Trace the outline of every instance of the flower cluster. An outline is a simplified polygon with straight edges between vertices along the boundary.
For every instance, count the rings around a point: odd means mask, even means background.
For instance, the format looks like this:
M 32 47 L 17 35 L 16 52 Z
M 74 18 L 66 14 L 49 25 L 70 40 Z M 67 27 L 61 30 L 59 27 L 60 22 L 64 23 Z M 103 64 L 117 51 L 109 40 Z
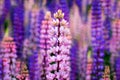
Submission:
M 119 56 L 116 60 L 115 65 L 116 76 L 116 80 L 119 80 L 120 78 L 120 58 Z
M 111 36 L 111 13 L 110 15 L 111 11 L 111 0 L 105 0 L 105 7 L 103 8 L 105 8 L 104 12 L 105 14 L 104 27 L 104 32 L 105 46 L 106 49 L 109 53 L 109 48 Z
M 50 55 L 48 56 L 48 60 L 49 64 L 47 70 L 47 79 L 52 80 L 70 80 L 70 53 L 69 49 L 71 48 L 71 40 L 70 31 L 67 26 L 67 24 L 68 24 L 66 20 L 64 20 L 64 15 L 61 10 L 58 10 L 54 15 L 53 26 L 55 26 L 51 28 L 50 32 L 51 36 L 55 36 L 51 38 L 51 46 L 52 46 L 49 51 Z
M 40 30 L 39 32 L 41 25 L 41 23 L 43 19 L 44 13 L 43 15 L 43 11 L 38 8 L 38 6 L 34 6 L 33 10 L 32 8 L 31 17 L 31 21 L 30 28 L 31 26 L 30 30 L 30 34 L 29 41 L 32 43 L 28 46 L 32 47 L 33 52 L 34 50 L 38 50 L 40 46 L 39 47 L 40 41 Z
M 29 76 L 30 80 L 41 80 L 40 77 L 40 69 L 39 60 L 38 53 L 37 52 L 33 52 L 33 53 L 29 58 L 29 63 L 28 61 L 29 67 Z
M 16 73 L 16 77 L 17 79 L 20 74 L 21 66 L 21 61 L 20 60 L 16 60 L 16 68 L 15 69 Z
M 0 52 L 1 54 L 0 55 L 2 59 L 3 68 L 3 72 L 4 76 L 1 78 L 4 80 L 8 80 L 15 79 L 16 76 L 15 73 L 16 64 L 15 66 L 16 60 L 16 56 L 17 58 L 16 51 L 16 47 L 14 41 L 13 43 L 13 38 L 9 37 L 4 37 L 3 41 L 0 43 Z
M 39 53 L 40 47 L 40 33 L 41 25 L 43 18 L 44 14 L 43 11 L 38 8 L 38 6 L 34 6 L 30 14 L 30 34 L 28 35 L 30 35 L 26 40 L 25 38 L 24 44 L 23 53 L 24 53 L 23 57 L 25 58 L 28 56 L 26 55 L 30 55 L 34 52 L 32 51 L 38 51 Z
M 70 79 L 71 80 L 78 80 L 79 79 L 79 75 L 80 71 L 79 70 L 79 51 L 78 53 L 79 48 L 78 41 L 77 40 L 73 40 L 73 44 L 72 44 L 70 52 L 71 51 L 70 57 L 71 59 L 70 58 L 71 66 Z
M 20 3 L 17 5 L 18 6 L 14 8 L 13 11 L 14 12 L 13 15 L 12 20 L 13 18 L 13 23 L 12 21 L 13 27 L 13 36 L 16 43 L 17 49 L 17 54 L 20 59 L 22 56 L 23 43 L 24 39 L 24 6 L 23 5 L 25 4 Z
M 104 59 L 103 61 L 104 55 L 104 43 L 103 32 L 103 28 L 101 18 L 102 17 L 101 14 L 101 9 L 102 11 L 101 7 L 100 0 L 93 0 L 92 3 L 92 31 L 91 29 L 92 33 L 91 36 L 92 34 L 92 43 L 93 57 L 93 65 L 92 76 L 92 80 L 97 80 L 102 78 L 104 67 Z
M 46 80 L 46 73 L 48 65 L 47 58 L 49 54 L 49 52 L 48 52 L 50 48 L 50 40 L 51 36 L 50 38 L 50 32 L 49 34 L 51 27 L 52 29 L 52 22 L 51 13 L 49 12 L 47 12 L 43 21 L 42 20 L 42 24 L 40 34 L 41 34 L 40 37 L 40 52 L 42 56 L 41 70 L 41 76 L 42 80 Z
M 28 54 L 29 56 L 29 63 L 28 61 L 29 65 L 29 69 L 30 79 L 33 80 L 39 80 L 40 78 L 40 66 L 39 59 L 40 45 L 40 29 L 43 18 L 44 14 L 43 16 L 43 11 L 39 9 L 39 7 L 35 5 L 32 10 L 31 13 L 31 18 L 30 23 L 31 21 L 30 28 L 30 34 L 29 38 L 25 40 L 24 47 L 25 45 L 23 52 L 24 53 L 26 54 L 22 56 L 25 56 L 25 58 Z
M 19 75 L 16 77 L 20 80 L 31 80 L 29 79 L 28 70 L 26 65 L 23 61 L 21 64 L 21 68 L 20 75 Z
M 110 48 L 111 52 L 118 53 L 119 53 L 120 49 L 120 37 L 119 39 L 120 35 L 120 20 L 118 20 L 120 19 L 116 20 L 113 22 L 112 31 L 112 36 Z

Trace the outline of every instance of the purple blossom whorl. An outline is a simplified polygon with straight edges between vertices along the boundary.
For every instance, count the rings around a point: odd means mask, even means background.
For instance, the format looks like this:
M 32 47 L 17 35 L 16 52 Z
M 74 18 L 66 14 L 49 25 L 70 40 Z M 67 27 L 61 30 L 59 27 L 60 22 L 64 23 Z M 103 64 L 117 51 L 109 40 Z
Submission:
M 31 43 L 31 47 L 33 47 L 34 45 L 35 50 L 39 50 L 40 48 L 40 33 L 41 25 L 44 15 L 43 11 L 41 10 L 37 7 L 36 7 L 32 10 L 31 14 L 31 18 L 30 31 L 30 35 L 29 39 Z
M 73 44 L 71 48 L 71 55 L 70 53 L 71 61 L 70 59 L 71 63 L 71 69 L 70 76 L 70 80 L 78 80 L 79 78 L 79 62 L 78 49 L 78 41 L 77 40 L 73 40 Z
M 28 41 L 25 42 L 28 43 L 30 43 L 28 47 L 26 43 L 25 46 L 26 45 L 25 51 L 27 55 L 28 53 L 30 56 L 30 57 L 29 60 L 30 58 L 29 64 L 30 78 L 32 80 L 40 80 L 40 67 L 41 67 L 38 61 L 38 56 L 40 52 L 40 36 L 41 32 L 40 34 L 41 25 L 43 18 L 44 14 L 42 10 L 41 10 L 36 6 L 35 6 L 32 11 L 31 14 L 31 18 L 30 31 L 30 35 Z
M 48 64 L 47 58 L 49 54 L 50 55 L 48 51 L 49 51 L 50 47 L 50 43 L 51 45 L 50 40 L 51 36 L 50 38 L 50 32 L 49 34 L 52 24 L 51 13 L 49 12 L 47 12 L 43 21 L 42 22 L 41 30 L 40 33 L 41 33 L 40 38 L 40 53 L 42 54 L 42 58 L 41 69 L 41 76 L 42 80 L 47 80 L 47 76 L 46 78 L 47 72 L 46 74 L 47 70 Z
M 32 52 L 34 53 L 30 56 L 29 61 L 29 70 L 30 80 L 41 80 L 40 77 L 40 69 L 39 62 L 38 53 L 36 52 Z
M 92 73 L 92 80 L 98 80 L 102 79 L 104 67 L 104 59 L 103 61 L 104 55 L 104 43 L 103 32 L 103 28 L 101 18 L 102 17 L 101 14 L 101 9 L 102 11 L 101 7 L 100 0 L 92 0 L 92 31 L 91 29 L 92 33 L 92 44 L 93 58 L 93 66 L 92 70 L 93 68 Z
M 104 33 L 105 45 L 105 51 L 106 49 L 109 53 L 110 49 L 110 45 L 111 33 L 111 28 L 112 30 L 111 25 L 111 19 L 108 17 L 107 17 L 104 22 L 104 27 L 105 25 L 104 29 Z
M 48 56 L 48 60 L 49 64 L 47 70 L 47 75 L 48 73 L 47 78 L 49 80 L 70 80 L 70 51 L 69 51 L 71 47 L 71 42 L 70 37 L 71 39 L 70 35 L 70 31 L 67 26 L 67 22 L 68 21 L 64 20 L 64 15 L 61 10 L 59 10 L 54 14 L 55 20 L 53 20 L 53 26 L 55 26 L 51 29 L 50 34 L 51 32 L 51 36 L 54 36 L 51 39 L 51 46 L 52 46 L 49 51 L 50 55 Z
M 40 48 L 40 36 L 41 32 L 40 34 L 41 25 L 44 15 L 43 11 L 39 9 L 34 7 L 30 14 L 30 33 L 29 31 L 30 34 L 28 38 L 28 39 L 25 40 L 24 45 L 23 53 L 24 53 L 23 57 L 26 58 L 28 57 L 26 56 L 33 54 L 33 51 L 37 51 L 39 54 Z
M 24 6 L 23 5 L 25 4 L 18 4 L 14 9 L 13 13 L 14 11 L 13 16 L 13 36 L 16 43 L 17 49 L 17 54 L 20 59 L 22 56 L 23 45 L 24 37 Z
M 116 76 L 116 80 L 119 80 L 120 78 L 120 57 L 118 57 L 115 62 L 115 66 Z
M 105 14 L 104 27 L 104 32 L 105 46 L 105 51 L 106 49 L 109 53 L 110 49 L 109 50 L 110 46 L 109 48 L 110 45 L 111 33 L 111 28 L 112 30 L 111 26 L 112 22 L 111 24 L 111 0 L 105 0 L 105 12 L 104 10 Z

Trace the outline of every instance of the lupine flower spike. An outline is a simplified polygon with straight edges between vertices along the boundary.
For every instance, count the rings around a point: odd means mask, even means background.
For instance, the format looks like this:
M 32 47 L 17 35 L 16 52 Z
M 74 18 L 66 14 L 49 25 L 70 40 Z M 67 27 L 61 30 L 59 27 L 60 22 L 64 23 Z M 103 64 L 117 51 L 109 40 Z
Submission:
M 50 38 L 50 32 L 49 34 L 51 27 L 52 29 L 52 22 L 51 13 L 49 12 L 47 12 L 43 21 L 42 22 L 41 30 L 40 33 L 41 33 L 40 38 L 40 48 L 41 48 L 40 52 L 43 58 L 42 57 L 41 70 L 41 76 L 42 80 L 46 80 L 47 78 L 46 79 L 47 72 L 46 74 L 47 70 L 48 64 L 47 58 L 49 54 L 49 52 L 48 52 L 50 48 L 50 40 L 51 36 Z
M 66 20 L 64 20 L 64 12 L 63 14 L 61 10 L 58 10 L 54 15 L 53 26 L 55 26 L 51 29 L 50 34 L 51 32 L 51 36 L 55 36 L 51 38 L 51 46 L 52 46 L 49 51 L 50 55 L 48 56 L 48 60 L 49 64 L 47 72 L 48 76 L 47 74 L 47 80 L 70 80 L 70 53 L 69 49 L 71 48 L 71 40 L 70 31 L 67 26 L 67 24 L 68 24 Z
M 92 35 L 91 33 L 92 37 L 92 44 L 93 58 L 93 65 L 92 76 L 92 80 L 101 80 L 102 78 L 104 67 L 104 59 L 103 61 L 104 55 L 104 43 L 103 32 L 103 28 L 101 19 L 102 15 L 101 17 L 101 12 L 102 8 L 101 7 L 100 0 L 92 0 L 92 20 L 93 18 L 92 25 Z
M 3 41 L 0 43 L 0 50 L 1 48 L 0 53 L 1 57 L 3 66 L 3 75 L 5 75 L 1 78 L 4 80 L 10 80 L 15 79 L 16 75 L 15 74 L 15 67 L 17 66 L 15 66 L 17 54 L 16 56 L 16 47 L 12 37 L 4 37 Z

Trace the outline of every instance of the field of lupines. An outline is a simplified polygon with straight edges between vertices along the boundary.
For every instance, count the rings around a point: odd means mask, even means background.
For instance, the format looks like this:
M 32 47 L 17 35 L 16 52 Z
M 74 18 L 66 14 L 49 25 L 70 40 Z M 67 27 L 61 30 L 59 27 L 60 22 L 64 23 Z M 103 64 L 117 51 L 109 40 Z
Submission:
M 120 80 L 120 0 L 0 0 L 0 80 Z

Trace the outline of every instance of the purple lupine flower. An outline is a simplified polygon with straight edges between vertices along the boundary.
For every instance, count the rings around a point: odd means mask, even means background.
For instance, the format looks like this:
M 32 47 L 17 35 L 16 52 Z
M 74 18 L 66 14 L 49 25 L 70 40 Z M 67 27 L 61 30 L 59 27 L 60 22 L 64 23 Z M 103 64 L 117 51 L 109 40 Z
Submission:
M 47 75 L 48 73 L 47 78 L 49 80 L 70 80 L 70 51 L 69 51 L 71 47 L 71 42 L 70 31 L 67 26 L 67 22 L 68 21 L 64 20 L 64 12 L 63 14 L 61 10 L 57 10 L 59 11 L 54 14 L 55 20 L 53 20 L 53 25 L 55 26 L 51 29 L 50 34 L 51 32 L 51 36 L 54 36 L 51 39 L 51 46 L 52 46 L 49 51 L 50 54 L 47 59 L 48 59 L 48 63 L 49 63 L 47 70 Z
M 16 74 L 15 76 L 15 70 L 16 66 L 15 65 L 17 56 L 16 53 L 16 46 L 14 42 L 12 37 L 4 37 L 2 42 L 1 43 L 0 49 L 1 47 L 0 53 L 2 54 L 0 54 L 2 57 L 3 70 L 2 74 L 3 72 L 3 75 L 1 79 L 6 80 L 16 79 L 15 78 Z
M 32 52 L 34 53 L 30 56 L 29 60 L 29 64 L 28 62 L 29 66 L 29 73 L 30 75 L 29 74 L 30 80 L 41 80 L 40 77 L 40 71 L 39 62 L 38 53 L 36 52 Z
M 93 0 L 92 3 L 92 43 L 93 57 L 93 65 L 92 76 L 92 80 L 95 80 L 102 79 L 103 72 L 104 68 L 104 59 L 103 61 L 104 55 L 104 43 L 103 32 L 103 28 L 101 18 L 101 9 L 102 11 L 100 0 Z
M 71 55 L 71 61 L 70 59 L 71 63 L 71 69 L 70 76 L 70 80 L 78 80 L 79 78 L 79 64 L 78 66 L 79 62 L 78 58 L 79 60 L 78 51 L 78 41 L 77 40 L 73 40 L 73 44 L 71 48 L 71 52 L 70 57 Z
M 29 35 L 27 39 L 25 39 L 24 44 L 23 53 L 24 53 L 23 57 L 26 58 L 28 57 L 26 56 L 30 56 L 32 54 L 34 53 L 32 52 L 37 50 L 39 53 L 40 43 L 40 30 L 39 32 L 41 25 L 41 23 L 43 19 L 44 14 L 42 10 L 40 11 L 38 8 L 34 7 L 31 12 L 30 17 L 30 30 Z
M 40 53 L 42 54 L 42 58 L 41 69 L 41 76 L 42 80 L 47 80 L 46 75 L 47 75 L 46 71 L 47 73 L 48 62 L 47 61 L 47 57 L 49 54 L 49 52 L 48 52 L 50 48 L 50 37 L 51 39 L 49 31 L 52 27 L 50 26 L 52 26 L 52 22 L 51 13 L 49 12 L 47 12 L 43 21 L 42 22 L 41 30 L 40 33 L 41 31 L 40 40 Z
M 108 51 L 109 54 L 110 50 L 109 47 L 110 49 L 109 45 L 110 46 L 111 32 L 111 0 L 105 0 L 105 4 L 104 8 L 105 8 L 104 12 L 105 14 L 104 27 L 104 32 L 105 46 L 105 50 Z
M 118 18 L 119 20 L 120 18 L 120 7 L 119 9 L 120 4 L 119 6 L 120 2 L 119 0 L 112 0 L 112 14 L 111 12 L 112 16 L 110 16 L 114 19 Z
M 116 80 L 119 80 L 120 78 L 120 57 L 117 57 L 115 62 L 115 66 L 116 76 Z
M 31 43 L 30 45 L 36 47 L 36 50 L 39 50 L 40 48 L 40 44 L 39 46 L 40 42 L 40 31 L 41 27 L 40 29 L 43 18 L 44 14 L 43 10 L 41 10 L 36 6 L 35 6 L 32 11 L 31 14 L 31 18 L 30 31 L 30 35 L 29 39 Z
M 28 39 L 26 39 L 24 44 L 25 46 L 23 52 L 24 53 L 26 54 L 22 56 L 27 56 L 27 55 L 31 56 L 27 59 L 31 60 L 28 62 L 29 64 L 28 68 L 29 67 L 30 74 L 29 72 L 30 76 L 30 79 L 33 80 L 33 79 L 36 80 L 40 80 L 40 66 L 39 61 L 36 60 L 38 60 L 38 56 L 40 52 L 40 33 L 41 25 L 43 18 L 44 14 L 42 10 L 40 10 L 38 6 L 34 6 L 31 12 L 31 15 L 30 19 L 31 17 L 30 23 L 31 21 L 30 28 L 30 35 Z M 34 64 L 34 68 L 33 66 Z
M 16 43 L 17 49 L 17 54 L 20 59 L 22 56 L 23 43 L 24 39 L 24 4 L 20 2 L 21 3 L 17 3 L 19 4 L 14 8 L 13 13 L 13 23 L 12 21 L 13 27 L 13 36 Z

